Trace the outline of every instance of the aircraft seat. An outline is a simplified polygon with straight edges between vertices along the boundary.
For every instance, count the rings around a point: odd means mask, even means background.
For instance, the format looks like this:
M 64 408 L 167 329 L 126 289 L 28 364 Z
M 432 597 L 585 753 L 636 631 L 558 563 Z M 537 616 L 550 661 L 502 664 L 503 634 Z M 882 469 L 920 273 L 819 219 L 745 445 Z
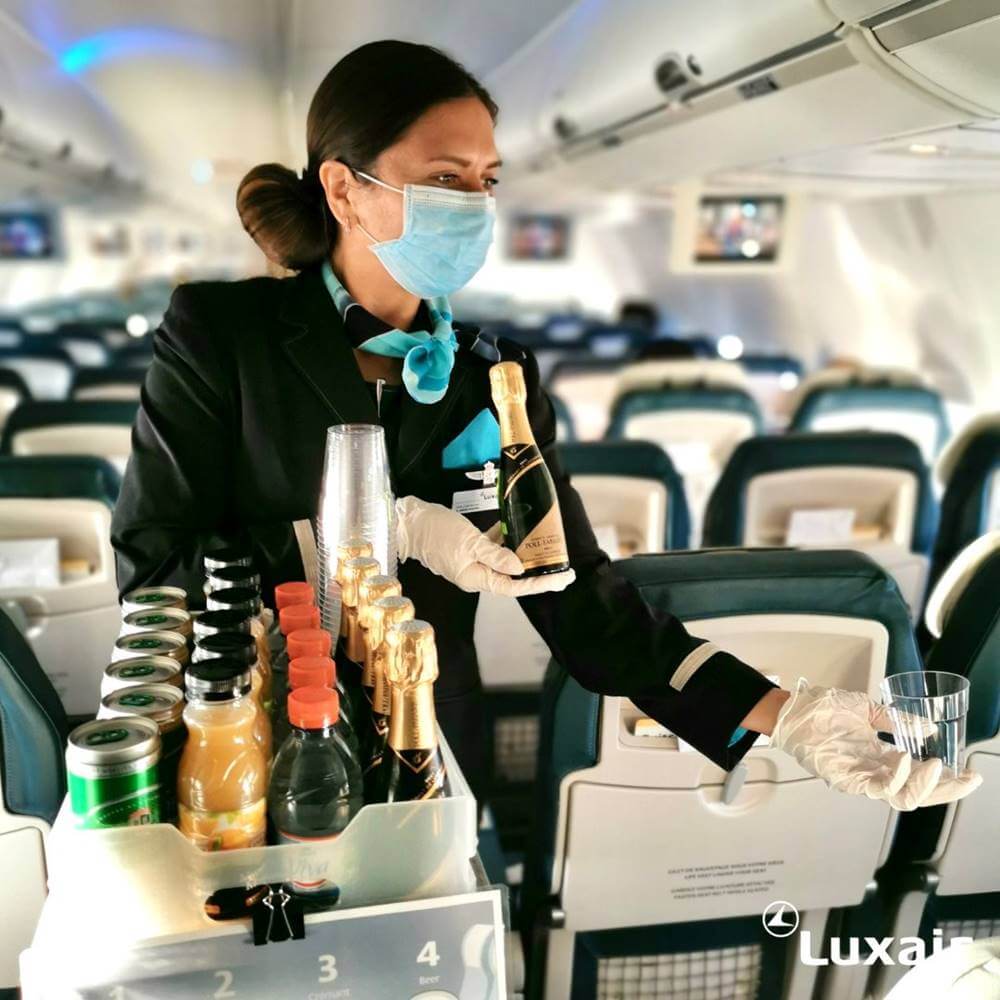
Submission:
M 0 875 L 5 889 L 0 907 L 0 924 L 5 929 L 0 937 L 0 995 L 14 995 L 19 981 L 18 956 L 30 944 L 46 893 L 45 840 L 66 791 L 64 753 L 68 724 L 59 699 L 22 635 L 8 616 L 0 610 Z
M 960 673 L 971 681 L 966 736 L 966 765 L 984 776 L 983 787 L 968 798 L 948 806 L 933 807 L 902 815 L 890 858 L 889 876 L 903 887 L 894 909 L 895 923 L 891 931 L 894 937 L 919 936 L 930 946 L 936 929 L 947 944 L 954 935 L 982 939 L 1000 935 L 1000 860 L 995 847 L 1000 822 L 1000 810 L 996 790 L 1000 782 L 1000 602 L 1000 529 L 978 538 L 958 555 L 936 585 L 927 606 L 927 628 L 937 639 L 926 659 L 926 669 Z M 882 970 L 872 984 L 888 990 L 900 976 L 891 968 Z
M 930 553 L 936 525 L 937 513 L 928 473 L 916 445 L 903 435 L 860 431 L 823 434 L 804 433 L 758 437 L 742 442 L 732 455 L 710 498 L 705 518 L 704 543 L 709 546 L 779 546 L 796 543 L 809 544 L 807 537 L 789 534 L 799 512 L 848 509 L 854 513 L 854 524 L 842 542 L 828 539 L 821 544 L 860 548 L 887 567 L 895 577 L 916 621 L 922 608 Z
M 934 546 L 931 573 L 931 586 L 935 583 L 957 554 L 967 545 L 986 532 L 1000 528 L 1000 412 L 978 416 L 958 435 L 949 442 L 935 466 L 935 478 L 943 487 L 940 522 Z
M 139 341 L 134 341 L 118 349 L 114 362 L 116 367 L 122 367 L 139 368 L 145 370 L 151 362 L 153 357 L 152 336 L 147 334 L 144 339 Z
M 10 369 L 0 368 L 0 431 L 12 411 L 23 402 L 31 398 L 30 393 L 22 376 L 16 371 Z
M 858 379 L 839 384 L 820 384 L 805 393 L 793 414 L 790 426 L 791 431 L 831 432 L 863 429 L 902 433 L 918 444 L 925 463 L 931 465 L 949 436 L 948 421 L 941 396 L 931 388 L 920 385 L 900 385 L 887 381 Z
M 562 443 L 576 441 L 576 436 L 572 414 L 564 401 L 560 397 L 550 393 L 549 398 L 553 406 L 556 423 L 556 440 Z
M 617 384 L 617 395 L 621 396 L 633 390 L 661 388 L 667 386 L 705 386 L 744 389 L 748 387 L 747 375 L 739 364 L 713 357 L 705 358 L 650 358 L 634 362 L 620 369 Z
M 121 484 L 117 470 L 104 460 L 87 456 L 1 457 L 0 462 L 0 541 L 55 538 L 58 542 L 59 580 L 50 586 L 28 586 L 16 582 L 0 587 L 0 606 L 16 618 L 70 716 L 88 715 L 96 711 L 101 677 L 120 627 L 114 559 L 110 543 L 111 512 Z
M 547 379 L 549 391 L 563 400 L 570 413 L 577 438 L 584 441 L 600 439 L 605 432 L 613 399 L 617 389 L 620 361 L 582 357 L 560 360 L 554 364 Z
M 730 456 L 739 443 L 763 431 L 763 418 L 757 403 L 746 389 L 733 385 L 698 384 L 664 385 L 658 388 L 630 388 L 614 401 L 606 439 L 639 439 L 653 442 L 666 451 L 684 482 L 693 525 L 692 544 L 700 544 L 701 525 L 709 495 Z
M 26 335 L 23 327 L 17 319 L 6 316 L 0 316 L 0 348 L 15 348 L 19 347 L 23 344 Z
M 112 354 L 104 336 L 97 330 L 85 324 L 64 324 L 56 329 L 51 336 L 52 340 L 70 356 L 75 366 L 82 368 L 97 368 L 105 366 L 110 362 Z
M 28 386 L 32 398 L 39 400 L 61 400 L 66 398 L 72 381 L 75 366 L 69 354 L 61 348 L 54 346 L 23 346 L 0 350 L 0 367 L 16 371 Z
M 538 708 L 542 679 L 551 653 L 515 601 L 484 593 L 479 601 L 475 627 L 475 638 L 494 749 L 491 800 L 505 844 L 516 844 L 525 836 L 531 809 L 531 787 L 535 774 L 538 733 Z M 581 497 L 600 544 L 606 534 L 615 548 L 622 544 L 631 552 L 654 552 L 687 546 L 688 518 L 682 485 L 665 452 L 648 442 L 579 442 L 559 447 L 560 460 Z
M 60 454 L 94 455 L 106 458 L 123 472 L 131 449 L 131 430 L 138 407 L 138 401 L 74 400 L 61 402 L 32 402 L 20 406 L 10 416 L 4 429 L 0 450 L 3 454 L 24 455 Z
M 689 540 L 689 516 L 682 482 L 666 453 L 649 441 L 617 441 L 583 442 L 560 445 L 559 452 L 563 466 L 582 499 L 590 522 L 604 548 L 612 558 L 641 553 L 687 548 Z
M 76 400 L 108 400 L 139 401 L 145 373 L 142 368 L 114 366 L 115 367 L 84 369 L 78 370 L 74 379 L 70 396 Z
M 817 971 L 796 961 L 798 937 L 772 938 L 763 930 L 762 915 L 772 902 L 787 901 L 799 910 L 802 929 L 821 939 L 832 910 L 861 904 L 885 855 L 894 824 L 887 804 L 831 792 L 822 780 L 810 776 L 789 756 L 758 745 L 728 774 L 654 723 L 628 699 L 590 694 L 553 662 L 544 683 L 535 829 L 525 878 L 523 926 L 531 945 L 531 996 L 590 998 L 660 995 L 756 998 L 811 998 Z M 722 550 L 638 556 L 619 564 L 651 607 L 678 615 L 689 628 L 791 687 L 802 675 L 812 683 L 865 691 L 876 699 L 883 675 L 921 667 L 905 607 L 891 578 L 864 554 L 846 551 Z

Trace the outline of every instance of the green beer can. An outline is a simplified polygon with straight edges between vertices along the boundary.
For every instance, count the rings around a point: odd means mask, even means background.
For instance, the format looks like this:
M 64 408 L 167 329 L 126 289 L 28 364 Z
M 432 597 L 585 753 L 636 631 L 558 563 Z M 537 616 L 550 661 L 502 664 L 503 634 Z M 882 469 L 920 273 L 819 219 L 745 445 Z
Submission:
M 83 724 L 70 733 L 67 749 L 67 767 L 70 803 L 78 829 L 93 829 L 160 822 L 159 762 L 161 753 L 161 737 L 157 723 L 147 718 L 129 716 L 109 719 L 100 719 Z

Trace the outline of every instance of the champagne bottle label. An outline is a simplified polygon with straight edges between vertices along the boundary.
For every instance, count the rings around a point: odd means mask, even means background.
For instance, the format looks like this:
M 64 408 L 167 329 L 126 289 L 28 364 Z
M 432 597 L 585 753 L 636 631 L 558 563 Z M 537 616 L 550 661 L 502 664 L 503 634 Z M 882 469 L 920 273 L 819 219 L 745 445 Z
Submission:
M 364 769 L 365 776 L 379 767 L 383 761 L 384 753 L 388 738 L 389 728 L 389 717 L 374 712 L 371 718 L 372 728 L 370 735 L 370 749 L 367 763 Z
M 444 794 L 446 775 L 446 768 L 437 746 L 426 749 L 400 750 L 392 749 L 392 772 L 389 783 L 390 790 L 389 801 L 408 801 L 437 798 Z
M 501 480 L 502 498 L 501 506 L 505 534 L 508 538 L 508 543 L 521 560 L 526 570 L 545 568 L 562 569 L 568 567 L 568 556 L 560 511 L 550 474 L 536 446 L 532 444 L 516 444 L 503 448 Z

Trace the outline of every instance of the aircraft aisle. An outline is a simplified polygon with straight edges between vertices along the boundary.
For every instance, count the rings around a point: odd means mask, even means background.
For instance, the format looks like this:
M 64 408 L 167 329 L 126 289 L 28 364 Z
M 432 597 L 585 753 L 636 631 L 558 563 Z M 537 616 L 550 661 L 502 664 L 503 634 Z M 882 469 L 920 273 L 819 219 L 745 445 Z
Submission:
M 0 0 L 0 878 L 0 997 L 415 998 L 426 1000 L 898 1000 L 1000 997 L 1000 865 L 994 845 L 1000 802 L 1000 212 L 1000 3 L 956 0 L 701 0 L 550 0 L 502 5 L 296 0 L 137 1 Z

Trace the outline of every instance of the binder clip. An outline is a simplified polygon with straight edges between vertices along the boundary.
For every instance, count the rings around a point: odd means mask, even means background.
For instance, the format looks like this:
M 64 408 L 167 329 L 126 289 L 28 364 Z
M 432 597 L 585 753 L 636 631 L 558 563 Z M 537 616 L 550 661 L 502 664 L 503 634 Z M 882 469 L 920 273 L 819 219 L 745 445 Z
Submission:
M 269 891 L 252 910 L 254 942 L 255 946 L 292 939 L 299 940 L 305 938 L 304 912 L 301 904 L 288 893 L 282 884 L 278 883 L 268 886 Z

